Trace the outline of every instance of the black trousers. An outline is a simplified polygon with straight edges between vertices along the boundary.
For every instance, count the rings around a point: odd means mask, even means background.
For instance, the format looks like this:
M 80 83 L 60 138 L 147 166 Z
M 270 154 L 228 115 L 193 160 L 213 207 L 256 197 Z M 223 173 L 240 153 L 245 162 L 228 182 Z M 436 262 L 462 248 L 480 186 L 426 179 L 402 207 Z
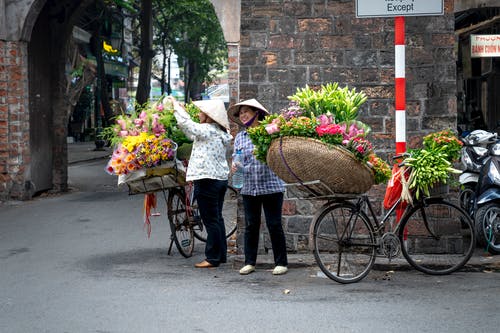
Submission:
M 286 247 L 286 241 L 282 225 L 282 216 L 283 192 L 269 194 L 256 196 L 242 195 L 245 213 L 245 223 L 246 227 L 244 236 L 244 241 L 245 265 L 255 265 L 257 257 L 261 219 L 262 208 L 263 209 L 268 230 L 270 235 L 275 264 L 277 266 L 288 266 Z

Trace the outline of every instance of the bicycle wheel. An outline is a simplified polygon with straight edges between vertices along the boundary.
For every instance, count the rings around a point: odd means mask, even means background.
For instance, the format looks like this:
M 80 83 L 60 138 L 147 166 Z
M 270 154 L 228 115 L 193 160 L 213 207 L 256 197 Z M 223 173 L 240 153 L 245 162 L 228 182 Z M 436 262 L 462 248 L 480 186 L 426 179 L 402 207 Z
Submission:
M 496 203 L 490 203 L 478 209 L 476 217 L 476 224 L 475 222 L 477 240 L 478 244 L 483 247 L 491 254 L 500 254 L 500 206 Z
M 170 190 L 169 193 L 167 207 L 169 220 L 172 236 L 177 247 L 182 256 L 187 258 L 192 256 L 194 245 L 194 237 L 193 230 L 189 221 L 186 211 L 185 198 L 184 191 L 178 190 Z
M 237 219 L 238 191 L 232 187 L 228 186 L 225 196 L 224 200 L 223 211 L 223 217 L 225 226 L 226 238 L 228 238 L 234 234 L 237 228 Z M 199 218 L 199 212 L 197 203 L 195 198 L 191 205 L 194 221 L 198 221 L 193 225 L 194 236 L 201 241 L 206 242 L 207 234 L 204 226 L 202 222 Z
M 313 243 L 314 247 L 313 252 L 318 265 L 325 275 L 331 279 L 340 283 L 351 283 L 356 282 L 362 279 L 368 274 L 374 263 L 376 256 L 376 243 L 372 225 L 366 214 L 360 211 L 353 205 L 349 203 L 340 203 L 325 208 L 313 222 Z
M 416 269 L 427 274 L 438 275 L 450 274 L 464 266 L 470 258 L 474 250 L 475 244 L 475 236 L 471 219 L 465 211 L 457 206 L 440 198 L 426 199 L 421 203 L 415 206 L 402 218 L 398 236 L 402 245 L 402 252 L 407 261 Z

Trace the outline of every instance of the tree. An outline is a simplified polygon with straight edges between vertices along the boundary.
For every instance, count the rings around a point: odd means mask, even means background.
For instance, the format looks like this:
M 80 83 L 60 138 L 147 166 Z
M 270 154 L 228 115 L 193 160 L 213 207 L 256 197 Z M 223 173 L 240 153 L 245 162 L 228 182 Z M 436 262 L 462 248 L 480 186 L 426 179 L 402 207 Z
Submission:
M 150 93 L 151 85 L 151 77 L 152 61 L 154 54 L 152 47 L 153 41 L 152 7 L 152 0 L 141 0 L 141 11 L 140 15 L 141 21 L 141 37 L 140 52 L 141 60 L 139 74 L 138 85 L 136 93 L 136 100 L 139 105 L 142 105 L 147 102 Z
M 179 0 L 175 1 L 161 0 L 155 0 L 155 15 L 154 19 L 155 35 L 155 47 L 163 56 L 163 60 L 168 58 L 172 49 L 178 56 L 180 67 L 184 67 L 185 95 L 186 101 L 201 94 L 203 83 L 211 82 L 210 70 L 215 69 L 220 70 L 225 66 L 227 59 L 227 49 L 221 27 L 212 5 L 208 0 Z M 166 61 L 162 61 L 161 74 L 162 86 L 164 86 Z
M 83 0 L 79 1 L 69 0 L 59 0 L 46 2 L 49 9 L 49 24 L 51 59 L 51 69 L 50 86 L 53 87 L 50 98 L 52 102 L 51 107 L 53 116 L 52 121 L 52 136 L 51 140 L 53 152 L 52 169 L 52 183 L 54 191 L 66 191 L 68 187 L 67 180 L 67 130 L 69 119 L 78 98 L 88 82 L 92 81 L 97 71 L 94 67 L 80 57 L 71 41 L 74 26 L 83 20 L 91 25 L 94 21 L 101 29 L 102 18 L 107 16 L 103 13 L 107 10 L 115 10 L 118 2 L 128 3 L 131 1 L 121 0 Z M 100 52 L 102 45 L 102 40 L 96 48 Z M 69 76 L 67 69 L 68 63 L 71 67 Z

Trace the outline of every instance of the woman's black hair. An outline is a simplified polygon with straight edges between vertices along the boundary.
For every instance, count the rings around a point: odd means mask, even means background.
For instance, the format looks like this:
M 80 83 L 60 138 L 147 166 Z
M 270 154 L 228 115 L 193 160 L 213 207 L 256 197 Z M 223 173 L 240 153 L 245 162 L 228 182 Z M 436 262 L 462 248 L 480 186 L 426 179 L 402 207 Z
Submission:
M 264 119 L 266 115 L 265 112 L 259 109 L 257 110 L 258 116 L 258 120 L 261 121 Z

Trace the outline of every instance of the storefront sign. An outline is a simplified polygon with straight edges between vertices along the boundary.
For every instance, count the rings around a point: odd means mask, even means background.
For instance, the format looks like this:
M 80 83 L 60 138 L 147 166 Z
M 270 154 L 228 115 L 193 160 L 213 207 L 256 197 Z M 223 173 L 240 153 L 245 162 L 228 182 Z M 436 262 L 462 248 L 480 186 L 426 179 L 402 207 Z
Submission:
M 128 76 L 128 69 L 127 65 L 116 61 L 111 61 L 105 60 L 104 62 L 104 66 L 106 75 L 110 75 L 120 77 L 127 78 Z
M 356 17 L 360 18 L 371 17 L 384 17 L 407 16 L 420 16 L 443 15 L 444 11 L 444 0 L 356 0 Z
M 471 58 L 486 57 L 500 57 L 500 35 L 471 35 Z

